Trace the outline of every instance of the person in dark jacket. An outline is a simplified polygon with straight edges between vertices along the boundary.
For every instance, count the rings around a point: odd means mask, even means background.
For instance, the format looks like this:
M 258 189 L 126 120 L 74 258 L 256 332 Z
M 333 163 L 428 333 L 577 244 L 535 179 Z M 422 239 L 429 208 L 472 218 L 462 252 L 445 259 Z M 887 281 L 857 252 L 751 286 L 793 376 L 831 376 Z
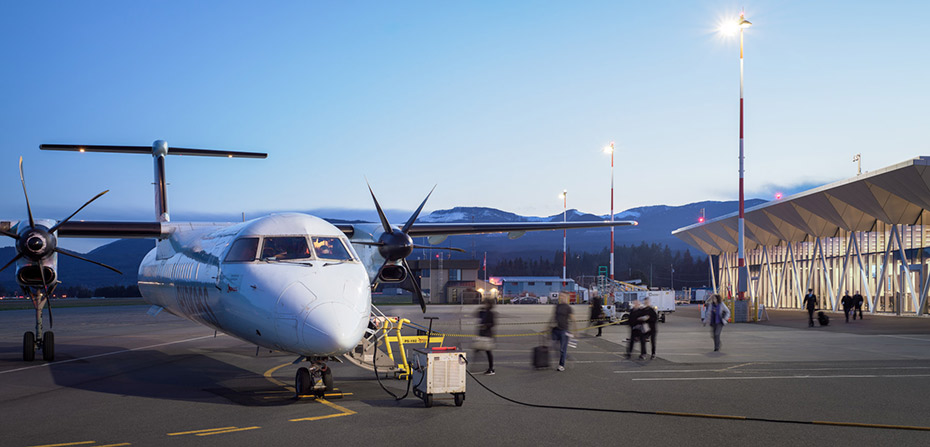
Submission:
M 854 299 L 848 295 L 848 291 L 847 290 L 842 298 L 841 302 L 844 312 L 846 323 L 850 322 L 849 321 L 850 312 L 854 305 Z
M 495 300 L 491 298 L 485 298 L 482 308 L 478 311 L 479 325 L 478 336 L 480 337 L 490 338 L 492 345 L 494 335 L 493 330 L 495 323 L 495 314 L 492 309 L 495 303 Z M 483 374 L 490 375 L 495 375 L 492 350 L 490 344 L 485 351 L 487 355 L 488 363 L 488 370 Z
M 630 358 L 632 353 L 634 343 L 638 340 L 640 343 L 640 359 L 645 359 L 645 354 L 646 350 L 645 343 L 644 325 L 648 319 L 648 315 L 645 314 L 643 308 L 638 300 L 632 301 L 632 308 L 629 314 L 627 324 L 629 324 L 631 329 L 629 342 L 626 354 L 626 358 Z
M 802 304 L 807 310 L 809 314 L 809 327 L 814 327 L 813 316 L 815 310 L 817 306 L 817 298 L 812 289 L 808 289 L 808 293 L 805 296 Z
M 656 340 L 658 324 L 658 316 L 655 308 L 651 304 L 649 298 L 644 299 L 644 314 L 649 318 L 645 321 L 648 326 L 648 331 L 644 336 L 649 339 L 651 352 L 651 359 L 655 359 L 656 353 Z
M 564 371 L 569 341 L 572 336 L 570 330 L 574 331 L 574 321 L 571 317 L 573 312 L 568 302 L 568 298 L 567 294 L 560 294 L 559 299 L 559 303 L 555 306 L 554 313 L 551 322 L 554 323 L 552 330 L 552 336 L 554 340 L 559 342 L 560 354 L 560 359 L 557 371 Z
M 862 295 L 857 291 L 853 297 L 853 301 L 855 308 L 853 312 L 853 319 L 856 320 L 856 315 L 858 312 L 859 320 L 863 319 L 862 310 L 864 299 Z
M 591 301 L 590 324 L 598 326 L 597 331 L 596 337 L 600 337 L 602 334 L 602 329 L 601 325 L 605 322 L 603 321 L 604 315 L 602 304 L 604 303 L 600 297 L 593 297 Z

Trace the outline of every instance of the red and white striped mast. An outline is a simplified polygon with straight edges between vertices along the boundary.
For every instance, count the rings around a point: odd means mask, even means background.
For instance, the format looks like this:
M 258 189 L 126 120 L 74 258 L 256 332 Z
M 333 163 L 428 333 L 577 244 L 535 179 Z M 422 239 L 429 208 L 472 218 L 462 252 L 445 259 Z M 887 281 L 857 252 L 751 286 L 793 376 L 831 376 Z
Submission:
M 604 150 L 609 152 L 611 157 L 611 180 L 610 203 L 610 222 L 614 223 L 614 157 L 615 143 L 611 142 L 609 147 Z M 614 281 L 614 247 L 615 243 L 614 236 L 614 227 L 610 226 L 610 255 L 609 278 Z
M 739 141 L 739 207 L 738 230 L 738 299 L 741 300 L 745 299 L 745 293 L 748 284 L 748 272 L 746 271 L 745 256 L 744 231 L 744 122 L 743 118 L 744 102 L 744 91 L 743 76 L 744 69 L 743 30 L 752 25 L 745 17 L 744 12 L 741 12 L 739 23 L 738 22 L 740 37 L 740 108 Z
M 563 229 L 563 279 L 562 283 L 563 289 L 567 284 L 567 229 Z M 563 223 L 567 221 L 567 190 L 563 190 L 563 192 L 560 197 L 563 198 Z

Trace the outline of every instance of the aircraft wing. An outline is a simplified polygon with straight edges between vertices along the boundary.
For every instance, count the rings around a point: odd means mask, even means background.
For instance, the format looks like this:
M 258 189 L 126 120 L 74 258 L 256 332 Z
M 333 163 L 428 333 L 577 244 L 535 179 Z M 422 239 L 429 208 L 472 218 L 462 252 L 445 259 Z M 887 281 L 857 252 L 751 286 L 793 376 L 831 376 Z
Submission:
M 58 228 L 58 237 L 105 238 L 121 239 L 126 238 L 159 239 L 167 238 L 177 229 L 218 228 L 226 227 L 234 224 L 227 222 L 131 222 L 109 221 L 67 221 Z
M 409 229 L 408 236 L 415 237 L 450 235 L 480 234 L 495 233 L 512 233 L 521 234 L 528 231 L 538 231 L 568 229 L 595 228 L 604 227 L 638 225 L 637 221 L 576 221 L 574 222 L 512 222 L 490 223 L 416 223 Z

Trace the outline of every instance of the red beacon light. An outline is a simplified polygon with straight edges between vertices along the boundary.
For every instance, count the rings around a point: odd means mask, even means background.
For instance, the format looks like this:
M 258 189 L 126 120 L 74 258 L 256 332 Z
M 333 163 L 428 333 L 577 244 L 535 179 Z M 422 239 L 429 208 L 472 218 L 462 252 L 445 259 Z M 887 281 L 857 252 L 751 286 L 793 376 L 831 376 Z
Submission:
M 701 223 L 703 223 L 705 220 L 706 219 L 702 216 L 698 218 L 698 222 Z
M 775 198 L 776 200 L 780 200 L 782 197 L 782 192 L 781 194 L 780 192 L 775 194 Z

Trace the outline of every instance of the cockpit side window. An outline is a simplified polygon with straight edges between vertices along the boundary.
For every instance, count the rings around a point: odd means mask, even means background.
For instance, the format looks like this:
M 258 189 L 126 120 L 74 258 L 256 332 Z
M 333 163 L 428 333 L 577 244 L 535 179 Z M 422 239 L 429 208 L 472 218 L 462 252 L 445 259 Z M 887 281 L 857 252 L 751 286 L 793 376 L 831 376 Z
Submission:
M 305 259 L 310 258 L 311 254 L 306 238 L 302 236 L 276 236 L 272 237 L 265 237 L 264 240 L 261 255 L 262 259 L 288 260 L 293 259 Z
M 326 260 L 349 261 L 353 261 L 354 259 L 342 240 L 337 237 L 316 236 L 312 238 L 314 250 L 318 258 Z
M 225 262 L 247 262 L 254 261 L 256 256 L 259 239 L 257 238 L 240 238 L 233 243 L 225 259 Z

